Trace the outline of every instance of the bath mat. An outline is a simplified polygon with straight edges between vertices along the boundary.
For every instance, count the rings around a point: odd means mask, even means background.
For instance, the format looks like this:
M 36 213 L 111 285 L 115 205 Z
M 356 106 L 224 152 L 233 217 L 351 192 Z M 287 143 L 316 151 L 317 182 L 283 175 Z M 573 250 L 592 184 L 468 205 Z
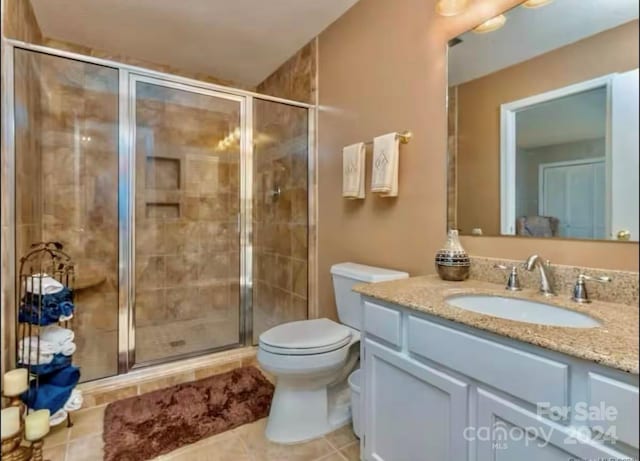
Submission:
M 104 421 L 104 460 L 109 461 L 143 461 L 174 450 L 182 446 L 268 416 L 274 388 L 256 367 L 248 366 L 200 380 L 173 386 L 111 403 L 106 407 Z

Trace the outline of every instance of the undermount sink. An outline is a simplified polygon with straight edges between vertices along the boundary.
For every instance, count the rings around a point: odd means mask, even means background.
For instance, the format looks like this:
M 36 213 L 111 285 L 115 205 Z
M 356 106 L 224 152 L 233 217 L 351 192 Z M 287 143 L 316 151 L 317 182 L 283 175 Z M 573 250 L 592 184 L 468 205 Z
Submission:
M 521 299 L 498 296 L 482 295 L 458 295 L 447 298 L 446 301 L 449 305 L 470 311 L 495 317 L 529 323 L 547 325 L 580 328 L 591 328 L 601 325 L 598 321 L 586 315 L 566 309 L 543 303 Z

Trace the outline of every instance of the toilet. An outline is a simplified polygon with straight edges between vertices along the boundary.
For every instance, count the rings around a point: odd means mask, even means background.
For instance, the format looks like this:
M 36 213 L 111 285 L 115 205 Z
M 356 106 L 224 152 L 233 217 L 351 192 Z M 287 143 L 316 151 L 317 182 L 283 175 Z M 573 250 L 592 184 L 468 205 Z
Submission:
M 358 366 L 360 347 L 360 331 L 362 312 L 360 295 L 350 290 L 355 284 L 372 283 L 407 278 L 408 273 L 353 263 L 342 263 L 331 266 L 332 276 L 339 323 L 323 318 L 291 322 L 274 327 L 260 335 L 257 359 L 262 368 L 276 377 L 276 387 L 266 428 L 266 437 L 273 442 L 284 443 L 297 443 L 322 436 L 348 423 L 351 417 L 348 375 Z

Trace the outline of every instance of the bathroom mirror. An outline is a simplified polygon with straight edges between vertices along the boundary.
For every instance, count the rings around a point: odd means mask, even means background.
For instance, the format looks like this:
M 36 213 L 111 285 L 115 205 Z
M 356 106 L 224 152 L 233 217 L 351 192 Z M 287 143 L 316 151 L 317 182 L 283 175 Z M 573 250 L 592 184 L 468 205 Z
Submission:
M 638 2 L 634 0 L 529 0 L 450 41 L 448 64 L 448 227 L 458 229 L 462 235 L 506 235 L 529 237 L 637 241 L 639 236 L 638 217 Z

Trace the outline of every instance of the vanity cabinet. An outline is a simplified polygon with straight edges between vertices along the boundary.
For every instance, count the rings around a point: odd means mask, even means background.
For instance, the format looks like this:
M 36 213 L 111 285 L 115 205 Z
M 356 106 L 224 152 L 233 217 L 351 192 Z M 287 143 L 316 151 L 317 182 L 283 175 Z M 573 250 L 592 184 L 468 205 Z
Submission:
M 416 453 L 424 454 L 423 459 L 446 460 L 464 460 L 467 456 L 466 443 L 458 443 L 456 434 L 461 434 L 467 425 L 468 389 L 467 383 L 420 363 L 407 360 L 400 354 L 367 338 L 364 346 L 366 369 L 364 386 L 368 389 L 364 406 L 369 409 L 365 431 L 367 440 L 365 458 L 378 461 L 417 461 Z M 425 418 L 426 414 L 434 417 Z
M 426 461 L 437 460 L 466 461 L 555 461 L 603 459 L 629 460 L 638 458 L 638 375 L 633 375 L 431 316 L 397 305 L 377 301 L 364 297 L 361 350 L 364 435 L 361 440 L 362 459 L 366 461 Z

